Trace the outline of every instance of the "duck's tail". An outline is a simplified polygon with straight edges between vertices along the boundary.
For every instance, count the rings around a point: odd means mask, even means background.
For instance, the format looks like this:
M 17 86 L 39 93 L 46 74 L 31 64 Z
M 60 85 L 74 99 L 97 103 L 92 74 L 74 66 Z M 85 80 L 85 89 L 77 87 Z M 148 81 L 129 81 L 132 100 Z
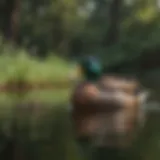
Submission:
M 145 92 L 141 92 L 138 97 L 140 103 L 142 104 L 146 102 L 150 95 L 150 92 L 148 91 L 143 91 Z

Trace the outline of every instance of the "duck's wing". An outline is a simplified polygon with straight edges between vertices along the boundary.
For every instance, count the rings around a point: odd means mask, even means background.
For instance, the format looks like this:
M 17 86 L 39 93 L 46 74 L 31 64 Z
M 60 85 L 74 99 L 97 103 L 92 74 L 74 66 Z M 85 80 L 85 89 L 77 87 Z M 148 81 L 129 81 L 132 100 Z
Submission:
M 72 101 L 75 107 L 76 106 L 77 106 L 82 109 L 87 109 L 87 107 L 91 107 L 89 108 L 96 111 L 101 111 L 101 112 L 105 111 L 109 111 L 114 110 L 121 108 L 124 104 L 124 98 L 122 98 L 122 95 L 117 92 L 107 91 L 103 92 L 99 89 L 98 88 L 95 84 L 87 84 L 80 87 L 75 91 L 73 97 L 72 96 Z

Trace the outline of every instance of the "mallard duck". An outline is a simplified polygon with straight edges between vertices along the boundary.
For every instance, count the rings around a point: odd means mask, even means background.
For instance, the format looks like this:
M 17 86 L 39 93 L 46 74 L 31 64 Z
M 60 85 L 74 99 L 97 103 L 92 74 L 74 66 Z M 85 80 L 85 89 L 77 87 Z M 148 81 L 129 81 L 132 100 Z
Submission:
M 77 68 L 78 72 L 77 77 L 80 77 L 86 81 L 91 82 L 96 82 L 101 88 L 101 89 L 105 90 L 110 88 L 115 89 L 113 88 L 118 89 L 129 94 L 133 94 L 135 95 L 139 92 L 141 87 L 142 87 L 138 80 L 134 78 L 131 78 L 120 75 L 113 74 L 109 74 L 107 75 L 103 73 L 103 66 L 96 58 L 92 57 L 86 57 L 79 61 Z M 79 80 L 77 83 L 79 84 Z
M 124 147 L 128 145 L 132 141 L 133 137 L 133 130 L 139 125 L 139 121 L 142 121 L 143 113 L 140 113 L 140 105 L 145 101 L 144 94 L 136 90 L 139 88 L 139 84 L 134 80 L 129 80 L 122 77 L 108 75 L 103 75 L 102 71 L 102 67 L 101 63 L 92 58 L 88 58 L 80 62 L 80 69 L 84 75 L 84 80 L 76 86 L 72 96 L 71 101 L 73 106 L 72 115 L 74 124 L 74 128 L 76 135 L 77 139 L 84 142 L 84 141 L 88 142 L 89 141 L 93 144 L 97 146 L 104 147 Z

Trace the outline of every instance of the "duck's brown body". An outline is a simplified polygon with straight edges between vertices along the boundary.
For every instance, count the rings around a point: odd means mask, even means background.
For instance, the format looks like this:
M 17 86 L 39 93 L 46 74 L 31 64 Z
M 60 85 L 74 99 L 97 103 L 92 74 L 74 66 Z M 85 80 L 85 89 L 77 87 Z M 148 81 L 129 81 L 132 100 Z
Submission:
M 100 146 L 108 146 L 121 147 L 125 147 L 129 145 L 133 139 L 135 130 L 138 128 L 140 121 L 142 121 L 142 115 L 141 108 L 142 102 L 139 97 L 139 94 L 137 94 L 137 89 L 139 88 L 139 84 L 135 81 L 133 81 L 117 77 L 111 76 L 105 76 L 99 80 L 96 84 L 88 82 L 85 82 L 78 85 L 75 90 L 72 97 L 72 101 L 73 109 L 72 113 L 74 124 L 76 134 L 77 138 L 89 138 L 95 145 Z M 99 98 L 102 96 L 102 92 L 104 92 L 105 98 Z
M 125 77 L 115 76 L 109 75 L 111 76 L 102 76 L 98 82 L 103 88 L 104 89 L 108 90 L 106 89 L 118 90 L 131 95 L 136 95 L 138 91 L 140 91 L 141 86 L 139 82 L 135 79 L 130 79 L 126 77 L 125 79 Z

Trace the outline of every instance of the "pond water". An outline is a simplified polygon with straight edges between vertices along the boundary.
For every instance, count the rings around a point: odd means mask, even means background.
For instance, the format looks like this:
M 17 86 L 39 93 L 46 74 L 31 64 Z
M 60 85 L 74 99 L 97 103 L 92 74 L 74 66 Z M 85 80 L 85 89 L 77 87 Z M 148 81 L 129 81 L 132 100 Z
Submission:
M 10 160 L 12 160 L 13 155 L 11 153 L 14 147 L 14 156 L 16 156 L 16 160 L 54 160 L 83 160 L 84 158 L 79 154 L 77 146 L 73 135 L 69 113 L 67 110 L 68 103 L 67 100 L 69 95 L 69 91 L 35 91 L 33 92 L 23 93 L 19 94 L 5 93 L 0 94 L 0 128 L 1 126 L 0 135 L 1 140 L 0 147 L 0 159 L 7 159 L 5 157 L 10 155 Z M 159 123 L 160 117 L 160 112 L 153 111 L 148 113 L 148 117 L 146 125 L 144 130 L 133 148 L 133 154 L 132 158 L 136 160 L 136 155 L 141 155 L 142 160 L 160 160 L 160 127 Z M 14 140 L 13 144 L 9 146 L 9 145 L 10 139 Z

